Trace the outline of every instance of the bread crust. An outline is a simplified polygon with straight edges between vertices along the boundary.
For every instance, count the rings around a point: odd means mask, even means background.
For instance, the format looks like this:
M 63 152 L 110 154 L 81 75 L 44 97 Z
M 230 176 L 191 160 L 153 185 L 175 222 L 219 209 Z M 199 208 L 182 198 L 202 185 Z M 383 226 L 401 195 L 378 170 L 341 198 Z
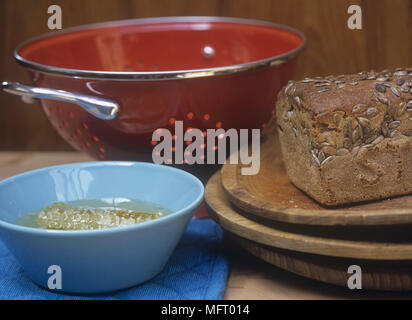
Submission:
M 372 200 L 412 193 L 412 68 L 405 68 L 392 71 L 372 72 L 363 72 L 353 75 L 330 76 L 325 78 L 306 78 L 299 82 L 291 81 L 279 93 L 276 110 L 279 137 L 286 169 L 290 180 L 299 188 L 324 205 L 333 205 Z

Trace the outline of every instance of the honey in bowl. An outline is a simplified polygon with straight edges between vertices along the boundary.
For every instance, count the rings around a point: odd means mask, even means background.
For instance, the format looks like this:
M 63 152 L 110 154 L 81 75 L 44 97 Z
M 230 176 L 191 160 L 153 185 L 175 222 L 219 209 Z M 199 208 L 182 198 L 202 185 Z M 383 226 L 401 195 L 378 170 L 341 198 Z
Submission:
M 157 219 L 171 212 L 170 210 L 151 203 L 126 199 L 121 199 L 118 198 L 114 199 L 86 200 L 67 202 L 56 202 L 38 211 L 22 214 L 15 223 L 19 225 L 36 228 L 59 230 L 93 230 L 126 226 Z

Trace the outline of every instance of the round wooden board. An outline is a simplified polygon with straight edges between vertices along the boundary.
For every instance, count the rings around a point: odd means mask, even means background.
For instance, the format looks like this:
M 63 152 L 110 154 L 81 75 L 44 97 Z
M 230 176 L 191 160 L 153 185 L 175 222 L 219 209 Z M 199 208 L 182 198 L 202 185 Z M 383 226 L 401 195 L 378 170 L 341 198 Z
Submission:
M 358 259 L 381 260 L 412 260 L 412 242 L 399 242 L 389 243 L 382 241 L 356 241 L 344 239 L 335 239 L 330 237 L 326 238 L 318 236 L 294 233 L 261 224 L 240 214 L 238 209 L 231 205 L 222 188 L 220 180 L 220 173 L 216 172 L 206 185 L 205 200 L 209 213 L 224 229 L 234 234 L 255 242 L 273 247 L 295 251 L 315 254 L 336 257 L 341 257 Z
M 333 207 L 324 207 L 302 192 L 290 183 L 283 164 L 279 142 L 276 134 L 273 130 L 264 136 L 261 146 L 260 169 L 258 175 L 241 175 L 242 164 L 225 164 L 221 171 L 222 186 L 230 201 L 239 208 L 249 213 L 269 219 L 283 222 L 306 225 L 331 226 L 367 226 L 412 224 L 412 195 L 393 198 L 385 200 Z
M 412 261 L 397 263 L 379 262 L 367 260 L 362 260 L 352 261 L 347 259 L 327 257 L 309 254 L 304 254 L 287 250 L 277 249 L 267 246 L 227 233 L 226 236 L 234 243 L 258 258 L 275 266 L 299 275 L 312 279 L 348 288 L 348 280 L 351 274 L 348 274 L 348 267 L 354 264 L 358 265 L 362 271 L 362 289 L 371 290 L 402 291 L 412 290 Z

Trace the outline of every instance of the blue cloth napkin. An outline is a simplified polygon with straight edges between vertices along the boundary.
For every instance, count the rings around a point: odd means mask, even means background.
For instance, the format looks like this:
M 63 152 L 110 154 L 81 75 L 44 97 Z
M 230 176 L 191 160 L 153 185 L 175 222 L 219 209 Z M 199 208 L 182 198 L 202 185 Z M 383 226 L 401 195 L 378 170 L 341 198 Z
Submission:
M 70 295 L 53 292 L 42 288 L 33 283 L 24 273 L 21 267 L 2 242 L 0 240 L 0 299 L 6 300 L 17 299 L 32 300 L 30 299 L 43 300 L 47 299 L 60 300 L 71 299 L 75 300 L 102 299 L 106 300 L 119 299 L 142 299 L 147 300 L 168 299 L 172 300 L 207 299 L 221 299 L 226 285 L 228 270 L 228 263 L 221 248 L 222 230 L 216 223 L 211 220 L 192 219 L 178 246 L 162 272 L 152 280 L 142 285 L 110 294 L 98 295 Z

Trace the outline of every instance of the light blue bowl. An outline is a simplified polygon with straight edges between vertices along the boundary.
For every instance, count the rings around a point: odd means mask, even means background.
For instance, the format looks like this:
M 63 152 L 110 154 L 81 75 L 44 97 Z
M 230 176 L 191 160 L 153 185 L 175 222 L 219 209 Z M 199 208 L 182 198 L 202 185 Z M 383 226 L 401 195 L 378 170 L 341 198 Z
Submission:
M 48 288 L 48 279 L 57 273 L 48 273 L 49 266 L 56 265 L 61 268 L 62 289 L 57 291 L 77 293 L 97 293 L 118 290 L 139 284 L 152 278 L 162 270 L 171 255 L 196 209 L 203 199 L 204 187 L 198 179 L 185 171 L 165 166 L 146 163 L 113 161 L 115 162 L 90 162 L 69 164 L 45 168 L 28 172 L 12 177 L 0 182 L 0 237 L 17 259 L 31 279 L 39 285 Z M 89 231 L 74 231 L 48 230 L 25 227 L 13 224 L 20 214 L 40 209 L 54 202 L 61 201 L 65 202 L 79 200 L 109 198 L 116 197 L 126 198 L 150 202 L 172 210 L 172 213 L 158 219 L 129 226 Z

